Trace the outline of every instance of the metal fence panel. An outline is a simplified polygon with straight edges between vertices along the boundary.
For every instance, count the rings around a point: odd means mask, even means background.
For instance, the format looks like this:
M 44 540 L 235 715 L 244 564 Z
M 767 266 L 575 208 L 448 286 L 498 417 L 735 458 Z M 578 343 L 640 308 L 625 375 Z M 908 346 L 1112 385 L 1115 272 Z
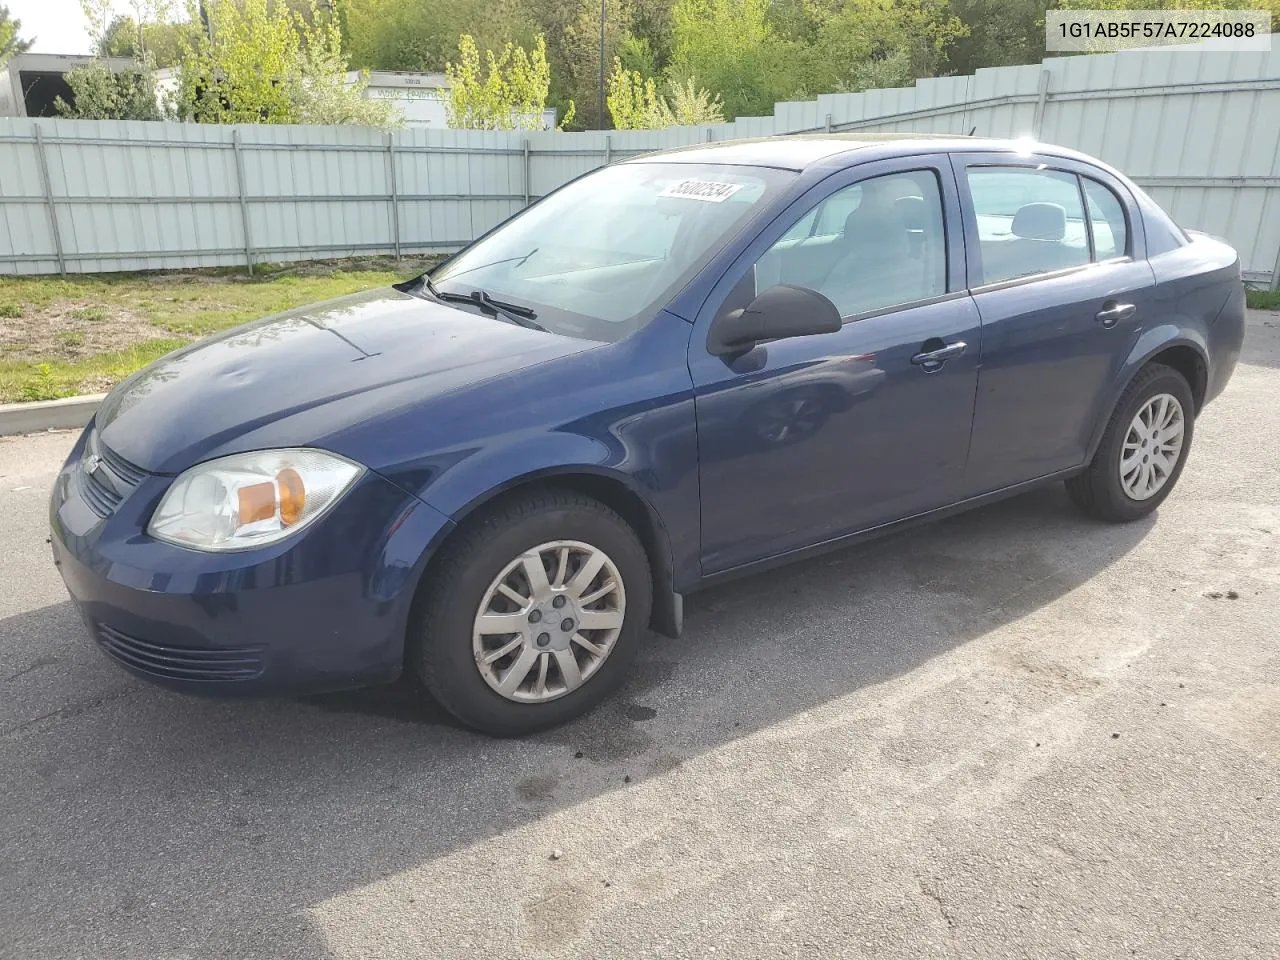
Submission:
M 1132 175 L 1182 224 L 1224 236 L 1238 248 L 1247 278 L 1280 286 L 1280 53 L 1279 49 L 1264 53 L 1142 51 L 1050 59 L 1038 64 L 981 70 L 972 76 L 924 79 L 909 88 L 823 95 L 812 101 L 779 103 L 770 117 L 741 117 L 733 123 L 656 131 L 562 132 L 405 130 L 388 135 L 368 128 L 249 125 L 237 127 L 113 121 L 0 119 L 0 275 L 220 266 L 377 253 L 396 254 L 455 249 L 564 183 L 602 164 L 657 150 L 734 138 L 826 130 L 904 131 L 1006 137 L 1032 136 L 1094 154 Z

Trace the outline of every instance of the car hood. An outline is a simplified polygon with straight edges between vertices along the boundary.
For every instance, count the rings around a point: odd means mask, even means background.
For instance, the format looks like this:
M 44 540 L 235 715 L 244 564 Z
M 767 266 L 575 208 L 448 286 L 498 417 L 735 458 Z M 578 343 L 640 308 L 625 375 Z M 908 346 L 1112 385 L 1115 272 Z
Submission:
M 596 346 L 591 342 L 528 329 L 386 288 L 334 300 L 270 317 L 200 342 L 162 358 L 120 384 L 102 404 L 95 421 L 104 445 L 147 472 L 176 473 L 203 459 L 231 451 L 237 437 L 263 434 L 263 427 L 280 421 L 298 425 L 272 434 L 277 445 L 307 445 L 332 432 L 510 371 Z

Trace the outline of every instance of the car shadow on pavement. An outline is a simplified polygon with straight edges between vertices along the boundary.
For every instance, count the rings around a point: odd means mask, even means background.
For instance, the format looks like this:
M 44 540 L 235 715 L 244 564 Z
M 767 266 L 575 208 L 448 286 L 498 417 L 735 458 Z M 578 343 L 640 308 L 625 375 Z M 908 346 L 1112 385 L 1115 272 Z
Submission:
M 55 629 L 57 647 L 0 684 L 10 702 L 0 714 L 0 770 L 8 781 L 0 799 L 6 835 L 0 918 L 15 956 L 204 956 L 214 951 L 237 956 L 322 957 L 332 950 L 309 910 L 324 901 L 440 859 L 611 791 L 632 789 L 702 754 L 905 673 L 1060 599 L 1131 550 L 1149 531 L 1154 519 L 1116 527 L 1080 518 L 1057 485 L 917 530 L 721 586 L 689 598 L 683 639 L 652 637 L 621 695 L 575 723 L 524 741 L 496 741 L 452 727 L 409 680 L 384 688 L 289 701 L 215 701 L 178 696 L 127 677 L 93 651 L 69 602 L 0 621 L 0 649 L 23 650 L 29 637 Z

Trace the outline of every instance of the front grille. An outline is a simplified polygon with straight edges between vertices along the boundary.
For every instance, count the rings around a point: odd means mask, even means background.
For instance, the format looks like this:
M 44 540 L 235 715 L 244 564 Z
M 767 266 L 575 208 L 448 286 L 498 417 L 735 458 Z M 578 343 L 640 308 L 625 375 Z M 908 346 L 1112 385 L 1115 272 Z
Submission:
M 147 475 L 146 471 L 132 464 L 121 457 L 104 444 L 97 442 L 96 449 L 99 455 L 111 471 L 131 488 L 141 482 Z
M 96 429 L 91 432 L 87 441 L 79 472 L 79 486 L 84 500 L 95 513 L 104 518 L 111 516 L 123 500 L 147 475 L 146 471 L 130 463 L 101 443 Z M 96 467 L 91 471 L 87 469 L 90 459 L 96 457 Z
M 118 507 L 123 498 L 118 492 L 105 486 L 103 482 L 96 477 L 82 471 L 80 475 L 80 491 L 85 501 L 95 513 L 104 518 L 111 516 Z
M 235 681 L 252 679 L 260 675 L 263 669 L 263 647 L 208 648 L 179 647 L 156 644 L 133 637 L 104 624 L 97 624 L 97 639 L 105 651 L 120 662 L 135 669 L 161 678 L 192 681 Z

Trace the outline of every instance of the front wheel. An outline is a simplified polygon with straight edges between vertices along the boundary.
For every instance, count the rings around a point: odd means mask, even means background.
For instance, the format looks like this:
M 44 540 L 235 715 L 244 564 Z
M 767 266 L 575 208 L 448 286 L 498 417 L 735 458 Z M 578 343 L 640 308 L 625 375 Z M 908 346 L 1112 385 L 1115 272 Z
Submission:
M 497 736 L 518 736 L 557 725 L 588 711 L 621 683 L 649 619 L 652 585 L 647 556 L 633 529 L 614 511 L 592 498 L 565 491 L 538 491 L 504 501 L 461 528 L 429 570 L 411 628 L 411 657 L 428 690 L 455 718 L 471 728 Z
M 1119 400 L 1092 461 L 1082 473 L 1067 480 L 1066 487 L 1073 501 L 1087 514 L 1111 522 L 1133 521 L 1149 514 L 1167 497 L 1179 478 L 1189 451 L 1194 428 L 1194 400 L 1189 386 L 1180 372 L 1160 364 L 1150 364 L 1141 370 Z

